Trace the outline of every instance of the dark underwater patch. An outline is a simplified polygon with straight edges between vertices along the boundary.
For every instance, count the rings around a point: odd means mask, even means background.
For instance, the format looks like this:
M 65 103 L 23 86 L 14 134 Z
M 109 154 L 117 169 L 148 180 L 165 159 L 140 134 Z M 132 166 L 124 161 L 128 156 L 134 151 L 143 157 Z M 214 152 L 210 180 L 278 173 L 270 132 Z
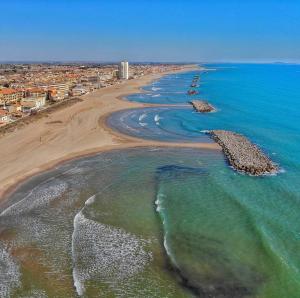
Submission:
M 156 174 L 161 178 L 178 178 L 185 177 L 188 175 L 207 175 L 208 171 L 206 169 L 198 167 L 193 167 L 174 165 L 167 165 L 159 167 L 156 170 Z

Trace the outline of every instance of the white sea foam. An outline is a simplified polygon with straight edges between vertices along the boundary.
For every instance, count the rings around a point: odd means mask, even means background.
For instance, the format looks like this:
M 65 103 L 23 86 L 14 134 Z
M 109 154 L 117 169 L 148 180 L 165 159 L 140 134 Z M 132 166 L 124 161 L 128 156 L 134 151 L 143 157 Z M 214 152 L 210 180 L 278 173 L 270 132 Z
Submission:
M 49 179 L 33 188 L 22 200 L 4 210 L 0 218 L 1 222 L 5 222 L 9 226 L 15 229 L 16 233 L 14 238 L 7 244 L 14 247 L 19 247 L 34 246 L 41 249 L 45 253 L 41 255 L 36 255 L 35 262 L 46 266 L 50 269 L 45 273 L 48 277 L 54 274 L 62 273 L 69 264 L 69 259 L 67 256 L 70 250 L 71 244 L 71 239 L 70 222 L 72 226 L 73 218 L 70 207 L 79 199 L 79 191 L 76 187 L 80 188 L 79 176 L 82 180 L 86 179 L 76 170 L 77 174 L 71 172 L 75 169 L 59 174 L 64 176 L 64 181 L 57 177 Z M 71 190 L 68 183 L 74 186 Z
M 160 94 L 156 94 L 151 96 L 155 98 L 156 97 L 160 97 L 162 95 Z
M 147 117 L 147 114 L 145 113 L 141 115 L 140 115 L 138 120 L 141 121 Z
M 95 201 L 96 195 L 91 196 L 88 200 L 87 198 L 87 201 L 85 202 L 85 206 L 87 206 L 92 205 Z
M 33 290 L 32 289 L 28 295 L 24 295 L 19 298 L 47 298 L 48 296 L 45 291 L 36 289 Z
M 0 215 L 0 217 L 3 216 L 18 215 L 49 204 L 53 200 L 59 197 L 63 192 L 67 190 L 67 183 L 64 182 L 57 179 L 49 179 L 46 183 L 42 183 L 29 192 L 23 199 L 10 206 L 3 211 Z
M 211 132 L 208 130 L 200 130 L 201 133 L 209 134 Z
M 156 211 L 158 211 L 158 212 L 162 210 L 163 209 L 161 205 L 162 201 L 166 196 L 165 194 L 161 193 L 160 192 L 157 196 L 157 198 L 155 202 L 156 206 L 157 206 Z
M 162 117 L 160 117 L 157 113 L 154 118 L 155 123 L 156 122 L 160 122 L 158 121 L 162 119 Z
M 19 287 L 20 285 L 20 279 L 21 275 L 18 264 L 17 264 L 6 249 L 1 245 L 0 246 L 0 297 L 3 298 L 7 297 L 11 297 L 11 291 L 15 288 Z
M 157 200 L 155 201 L 156 207 L 156 211 L 159 212 L 161 211 L 161 207 L 159 203 L 159 200 Z
M 143 270 L 147 263 L 151 260 L 152 256 L 143 249 L 143 242 L 135 236 L 123 230 L 99 223 L 85 217 L 82 210 L 74 217 L 74 231 L 72 237 L 73 280 L 78 295 L 82 296 L 85 291 L 85 281 L 97 279 L 113 287 L 118 283 L 137 274 Z
M 139 122 L 139 125 L 143 127 L 148 125 L 146 124 L 148 123 Z
M 151 90 L 153 91 L 157 91 L 162 89 L 163 88 L 156 87 L 152 87 Z
M 175 266 L 177 266 L 175 258 L 172 253 L 171 250 L 171 249 L 168 245 L 168 234 L 167 230 L 165 217 L 163 212 L 160 212 L 165 209 L 162 207 L 162 203 L 165 198 L 167 197 L 165 194 L 161 193 L 159 193 L 155 202 L 156 206 L 157 206 L 156 210 L 160 215 L 162 222 L 164 233 L 164 246 L 165 250 L 171 261 Z
M 82 217 L 81 210 L 74 218 L 74 228 L 72 236 L 72 248 L 71 246 L 72 251 L 73 269 L 72 273 L 73 277 L 74 284 L 76 291 L 79 296 L 81 296 L 83 295 L 85 290 L 84 285 L 84 281 L 82 277 L 81 279 L 81 276 L 76 264 L 77 259 L 75 245 L 76 240 L 76 236 L 78 233 L 79 223 L 81 215 Z

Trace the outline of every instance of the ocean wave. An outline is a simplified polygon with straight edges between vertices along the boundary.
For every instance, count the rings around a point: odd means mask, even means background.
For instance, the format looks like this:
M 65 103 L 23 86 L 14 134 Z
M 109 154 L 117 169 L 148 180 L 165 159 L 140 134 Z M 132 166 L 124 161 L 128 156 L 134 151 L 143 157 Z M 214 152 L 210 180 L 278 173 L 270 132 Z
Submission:
M 157 113 L 154 117 L 154 121 L 157 122 L 162 119 L 164 118 L 160 117 Z
M 147 115 L 148 114 L 144 113 L 143 114 L 139 116 L 138 120 L 141 121 L 147 117 Z
M 86 206 L 92 205 L 95 201 L 96 195 L 91 196 L 89 199 L 86 200 L 85 205 Z
M 252 296 L 256 289 L 256 285 L 262 283 L 263 277 L 245 264 L 241 263 L 235 266 L 231 263 L 231 258 L 222 252 L 222 242 L 210 236 L 206 236 L 204 232 L 199 230 L 199 234 L 188 231 L 184 235 L 184 230 L 178 231 L 174 229 L 174 206 L 171 201 L 172 197 L 166 196 L 164 192 L 167 189 L 164 183 L 158 190 L 155 203 L 157 211 L 161 219 L 163 234 L 163 242 L 164 248 L 174 272 L 179 276 L 184 286 L 193 291 L 197 296 L 214 297 L 248 297 Z M 181 254 L 180 249 L 177 248 L 181 246 L 186 253 L 190 252 L 193 256 L 195 250 L 200 250 L 195 256 L 202 256 L 198 259 L 194 259 L 194 262 L 202 263 L 208 268 L 207 272 L 199 267 L 199 269 L 191 263 L 187 263 L 185 258 L 186 254 Z M 193 246 L 195 237 L 199 237 L 203 239 L 201 247 L 197 246 Z M 177 214 L 176 221 L 184 221 L 184 217 L 178 219 Z M 243 271 L 243 276 L 237 275 Z
M 152 254 L 145 251 L 143 247 L 143 241 L 136 236 L 121 229 L 100 223 L 87 218 L 84 214 L 84 208 L 74 217 L 74 229 L 72 237 L 73 281 L 74 279 L 74 285 L 79 296 L 83 295 L 85 291 L 85 283 L 90 280 L 96 279 L 104 282 L 115 291 L 118 283 L 120 283 L 140 273 L 152 258 Z
M 160 94 L 156 94 L 151 96 L 155 98 L 156 97 L 160 97 L 162 95 Z
M 151 148 L 151 146 L 148 150 L 149 152 L 158 151 L 161 149 L 156 147 Z
M 162 89 L 163 88 L 156 87 L 152 87 L 151 90 L 154 91 L 158 91 Z
M 0 216 L 7 216 L 23 214 L 30 211 L 49 204 L 53 200 L 59 197 L 62 193 L 66 191 L 68 187 L 67 183 L 55 178 L 49 178 L 46 182 L 39 185 L 34 188 L 21 200 L 10 206 L 3 211 Z
M 165 250 L 170 260 L 175 267 L 177 267 L 176 261 L 175 258 L 172 253 L 171 248 L 168 243 L 168 231 L 167 224 L 164 212 L 163 204 L 163 200 L 167 198 L 168 197 L 164 194 L 160 192 L 157 194 L 157 198 L 155 202 L 156 206 L 156 210 L 160 216 L 162 222 L 163 232 L 163 242 Z
M 147 123 L 139 122 L 139 125 L 143 127 L 147 126 Z

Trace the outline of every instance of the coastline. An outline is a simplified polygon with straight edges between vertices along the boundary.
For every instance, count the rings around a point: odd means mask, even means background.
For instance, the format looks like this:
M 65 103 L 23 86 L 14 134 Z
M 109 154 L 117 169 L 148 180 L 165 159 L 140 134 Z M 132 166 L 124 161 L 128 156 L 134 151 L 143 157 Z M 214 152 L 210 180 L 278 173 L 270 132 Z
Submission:
M 128 94 L 143 92 L 142 87 L 168 74 L 190 71 L 199 69 L 195 66 L 188 65 L 179 70 L 147 75 L 137 79 L 126 81 L 121 84 L 101 89 L 82 97 L 83 100 L 65 109 L 59 109 L 50 114 L 27 125 L 3 136 L 0 140 L 0 149 L 2 153 L 0 159 L 3 169 L 0 173 L 0 206 L 5 202 L 7 197 L 17 188 L 19 184 L 31 177 L 70 160 L 116 149 L 122 149 L 138 147 L 190 147 L 194 148 L 220 150 L 219 144 L 211 143 L 174 143 L 145 140 L 122 134 L 109 127 L 106 123 L 106 119 L 113 113 L 122 110 L 164 105 L 143 104 L 136 102 L 131 102 L 124 99 Z

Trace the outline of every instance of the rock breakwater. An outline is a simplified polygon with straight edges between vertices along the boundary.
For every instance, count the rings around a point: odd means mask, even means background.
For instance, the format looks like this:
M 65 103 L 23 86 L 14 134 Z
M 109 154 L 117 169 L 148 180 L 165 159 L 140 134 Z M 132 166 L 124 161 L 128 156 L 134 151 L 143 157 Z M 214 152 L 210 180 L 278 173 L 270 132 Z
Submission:
M 211 130 L 210 133 L 211 137 L 221 146 L 225 155 L 228 159 L 230 164 L 238 171 L 244 172 L 248 174 L 257 176 L 267 174 L 272 174 L 278 172 L 278 166 L 271 161 L 269 157 L 264 154 L 256 145 L 250 142 L 247 138 L 240 134 L 234 132 L 222 130 Z
M 192 100 L 194 101 L 190 101 L 190 103 L 194 108 L 197 112 L 205 113 L 210 112 L 216 111 L 215 110 L 215 108 L 210 104 L 206 101 L 202 100 Z

